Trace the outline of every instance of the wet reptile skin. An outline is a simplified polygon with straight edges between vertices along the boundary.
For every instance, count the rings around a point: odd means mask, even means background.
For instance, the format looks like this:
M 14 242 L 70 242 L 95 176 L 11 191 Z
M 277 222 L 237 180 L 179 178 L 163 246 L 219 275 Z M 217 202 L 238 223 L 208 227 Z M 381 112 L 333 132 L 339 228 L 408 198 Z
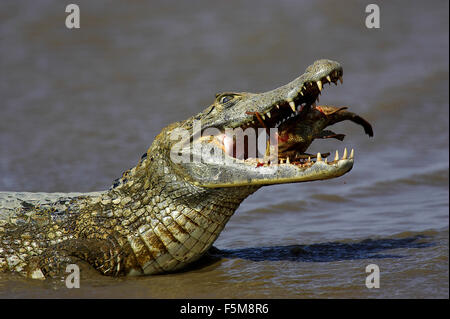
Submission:
M 303 153 L 316 136 L 333 135 L 330 131 L 322 131 L 326 126 L 348 119 L 371 129 L 370 125 L 354 114 L 335 107 L 315 108 L 314 102 L 322 89 L 322 83 L 337 83 L 338 79 L 342 80 L 342 68 L 336 61 L 320 60 L 307 68 L 305 73 L 293 81 L 277 89 L 259 94 L 247 93 L 228 93 L 217 96 L 215 102 L 204 111 L 184 121 L 171 124 L 162 130 L 135 167 L 125 172 L 110 189 L 102 192 L 62 194 L 0 192 L 0 271 L 16 272 L 31 278 L 44 278 L 64 275 L 67 265 L 81 261 L 86 262 L 105 275 L 133 275 L 154 274 L 178 270 L 198 259 L 209 249 L 241 202 L 263 185 L 298 182 L 338 177 L 349 171 L 353 164 L 353 154 L 327 163 L 318 159 L 315 163 L 279 164 L 276 176 L 263 175 L 266 165 L 239 162 L 232 165 L 216 165 L 208 163 L 200 163 L 177 165 L 171 159 L 170 152 L 175 142 L 168 136 L 176 128 L 193 129 L 193 120 L 202 120 L 205 127 L 232 128 L 245 126 L 260 122 L 263 117 L 277 121 L 287 114 L 291 115 L 292 104 L 305 105 L 309 113 L 296 112 L 298 126 L 292 117 L 283 132 L 289 133 Z
M 0 249 L 0 270 L 7 270 L 19 272 L 31 277 L 52 277 L 65 271 L 65 264 L 74 263 L 80 258 L 87 261 L 105 275 L 133 274 L 150 274 L 176 270 L 196 260 L 212 245 L 231 216 L 242 201 L 260 187 L 246 187 L 210 189 L 195 186 L 183 180 L 175 174 L 168 174 L 167 158 L 158 141 L 159 136 L 146 154 L 160 154 L 144 157 L 135 168 L 128 171 L 116 187 L 104 192 L 71 195 L 36 193 L 0 193 L 0 201 L 2 205 L 3 223 L 0 227 L 1 236 Z

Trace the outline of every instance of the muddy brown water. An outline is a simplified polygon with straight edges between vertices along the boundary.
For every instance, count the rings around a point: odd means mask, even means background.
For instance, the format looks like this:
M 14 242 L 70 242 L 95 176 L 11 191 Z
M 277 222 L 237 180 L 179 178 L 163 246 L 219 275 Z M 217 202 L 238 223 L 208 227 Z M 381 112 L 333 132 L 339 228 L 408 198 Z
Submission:
M 317 58 L 328 58 L 340 61 L 344 69 L 344 85 L 326 87 L 321 97 L 322 104 L 347 105 L 373 124 L 375 135 L 371 140 L 353 123 L 339 123 L 332 130 L 347 134 L 345 141 L 316 141 L 311 148 L 312 152 L 342 150 L 346 146 L 357 150 L 352 172 L 335 180 L 263 188 L 243 202 L 214 245 L 222 251 L 189 271 L 173 274 L 134 278 L 109 278 L 88 270 L 82 272 L 81 289 L 68 289 L 60 282 L 27 280 L 12 274 L 0 274 L 0 297 L 13 298 L 93 297 L 202 298 L 448 298 L 449 168 L 449 125 L 448 2 L 396 1 L 380 2 L 381 29 L 367 29 L 364 24 L 366 3 L 362 1 L 242 1 L 146 2 L 78 1 L 81 11 L 81 29 L 72 31 L 65 28 L 65 3 L 58 1 L 0 1 L 0 191 L 86 192 L 105 189 L 126 169 L 135 165 L 160 130 L 166 125 L 201 111 L 212 101 L 217 91 L 266 91 L 292 80 Z M 380 289 L 368 289 L 365 284 L 368 264 L 378 264 L 380 271 Z

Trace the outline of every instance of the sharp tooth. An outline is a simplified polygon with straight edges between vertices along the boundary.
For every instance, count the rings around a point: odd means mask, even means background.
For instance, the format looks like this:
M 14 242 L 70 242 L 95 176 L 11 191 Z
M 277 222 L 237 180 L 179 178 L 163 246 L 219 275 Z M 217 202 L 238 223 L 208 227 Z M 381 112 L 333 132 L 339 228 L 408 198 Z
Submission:
M 320 80 L 316 82 L 320 92 L 322 89 L 322 83 Z
M 311 161 L 311 157 L 309 155 L 308 158 L 307 162 L 309 163 Z
M 317 158 L 316 162 L 322 161 L 321 154 L 319 151 L 317 154 Z
M 278 110 L 280 107 L 277 103 L 276 106 Z
M 336 149 L 335 158 L 334 156 L 334 161 L 338 161 L 339 159 L 339 154 L 337 150 Z
M 288 156 L 286 159 L 286 163 L 289 164 L 290 164 L 290 160 Z
M 265 114 L 269 117 L 267 118 L 271 118 L 271 117 L 270 111 Z
M 270 155 L 270 138 L 267 142 L 266 150 L 265 155 L 266 157 Z
M 303 96 L 304 95 L 302 91 L 300 91 L 300 94 Z
M 341 75 L 339 78 L 340 83 L 343 84 L 343 79 Z
M 283 160 L 284 159 L 280 158 L 280 163 L 283 164 Z
M 347 150 L 345 147 L 344 152 L 342 159 L 347 159 Z
M 294 102 L 292 101 L 290 101 L 289 104 L 293 112 L 297 111 L 296 110 L 296 107 Z
M 350 153 L 350 159 L 353 159 L 354 155 L 354 149 L 352 149 Z
M 331 78 L 328 74 L 326 77 L 326 79 L 330 82 L 331 82 Z
M 261 116 L 264 121 L 265 119 L 265 117 L 263 113 Z

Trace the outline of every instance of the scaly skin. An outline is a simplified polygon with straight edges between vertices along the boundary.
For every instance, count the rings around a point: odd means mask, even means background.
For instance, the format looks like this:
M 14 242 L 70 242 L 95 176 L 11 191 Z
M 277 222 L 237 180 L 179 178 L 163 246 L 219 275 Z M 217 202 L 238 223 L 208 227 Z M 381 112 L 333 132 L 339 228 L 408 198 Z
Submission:
M 204 111 L 184 121 L 171 124 L 162 130 L 136 166 L 123 174 L 110 189 L 102 192 L 78 194 L 14 193 L 0 192 L 0 271 L 13 271 L 32 278 L 63 276 L 67 264 L 85 261 L 105 275 L 141 275 L 176 271 L 198 259 L 209 249 L 241 202 L 251 194 L 264 185 L 301 182 L 338 177 L 349 171 L 353 164 L 353 153 L 326 163 L 320 159 L 327 154 L 314 156 L 304 153 L 315 138 L 335 138 L 342 140 L 344 136 L 323 129 L 337 122 L 351 120 L 363 126 L 367 134 L 373 135 L 370 124 L 358 116 L 341 108 L 330 106 L 314 106 L 323 84 L 342 79 L 342 67 L 335 61 L 319 60 L 309 67 L 304 74 L 286 85 L 266 93 L 228 93 L 218 94 L 213 104 Z M 233 144 L 223 133 L 226 128 L 269 128 L 281 121 L 278 126 L 278 156 L 253 159 L 246 156 L 236 160 Z M 201 160 L 192 160 L 187 163 L 177 163 L 170 155 L 175 148 L 180 155 L 191 154 L 198 155 L 195 146 L 203 146 L 207 144 L 224 158 L 235 160 L 224 164 L 207 155 Z M 218 134 L 198 136 L 208 128 L 219 128 Z M 188 137 L 174 134 L 179 127 L 190 131 Z M 201 132 L 194 123 L 201 119 Z M 296 117 L 285 120 L 292 112 Z M 297 108 L 295 114 L 290 107 Z

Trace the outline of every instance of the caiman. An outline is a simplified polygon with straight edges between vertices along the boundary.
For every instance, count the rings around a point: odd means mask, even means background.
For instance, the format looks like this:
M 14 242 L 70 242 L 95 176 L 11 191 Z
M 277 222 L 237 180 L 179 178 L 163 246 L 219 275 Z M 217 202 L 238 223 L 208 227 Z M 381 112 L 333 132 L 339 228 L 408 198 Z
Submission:
M 183 268 L 200 258 L 210 248 L 242 201 L 264 185 L 304 182 L 338 177 L 351 170 L 354 162 L 354 150 L 348 153 L 346 148 L 340 157 L 338 151 L 328 160 L 329 153 L 308 154 L 306 151 L 315 138 L 335 138 L 343 141 L 344 135 L 324 129 L 338 122 L 349 120 L 361 125 L 369 136 L 373 135 L 372 127 L 366 120 L 343 107 L 315 105 L 325 84 L 342 82 L 343 70 L 340 64 L 334 61 L 323 59 L 315 62 L 306 69 L 305 73 L 284 86 L 260 94 L 228 92 L 217 94 L 213 103 L 202 112 L 183 121 L 174 123 L 164 128 L 135 167 L 126 171 L 107 191 L 87 193 L 62 193 L 0 192 L 0 272 L 10 271 L 32 278 L 40 279 L 64 275 L 67 264 L 87 263 L 105 275 L 142 275 L 172 272 Z M 256 138 L 264 151 L 252 149 L 252 139 Z M 238 132 L 242 132 L 233 136 L 229 132 Z

